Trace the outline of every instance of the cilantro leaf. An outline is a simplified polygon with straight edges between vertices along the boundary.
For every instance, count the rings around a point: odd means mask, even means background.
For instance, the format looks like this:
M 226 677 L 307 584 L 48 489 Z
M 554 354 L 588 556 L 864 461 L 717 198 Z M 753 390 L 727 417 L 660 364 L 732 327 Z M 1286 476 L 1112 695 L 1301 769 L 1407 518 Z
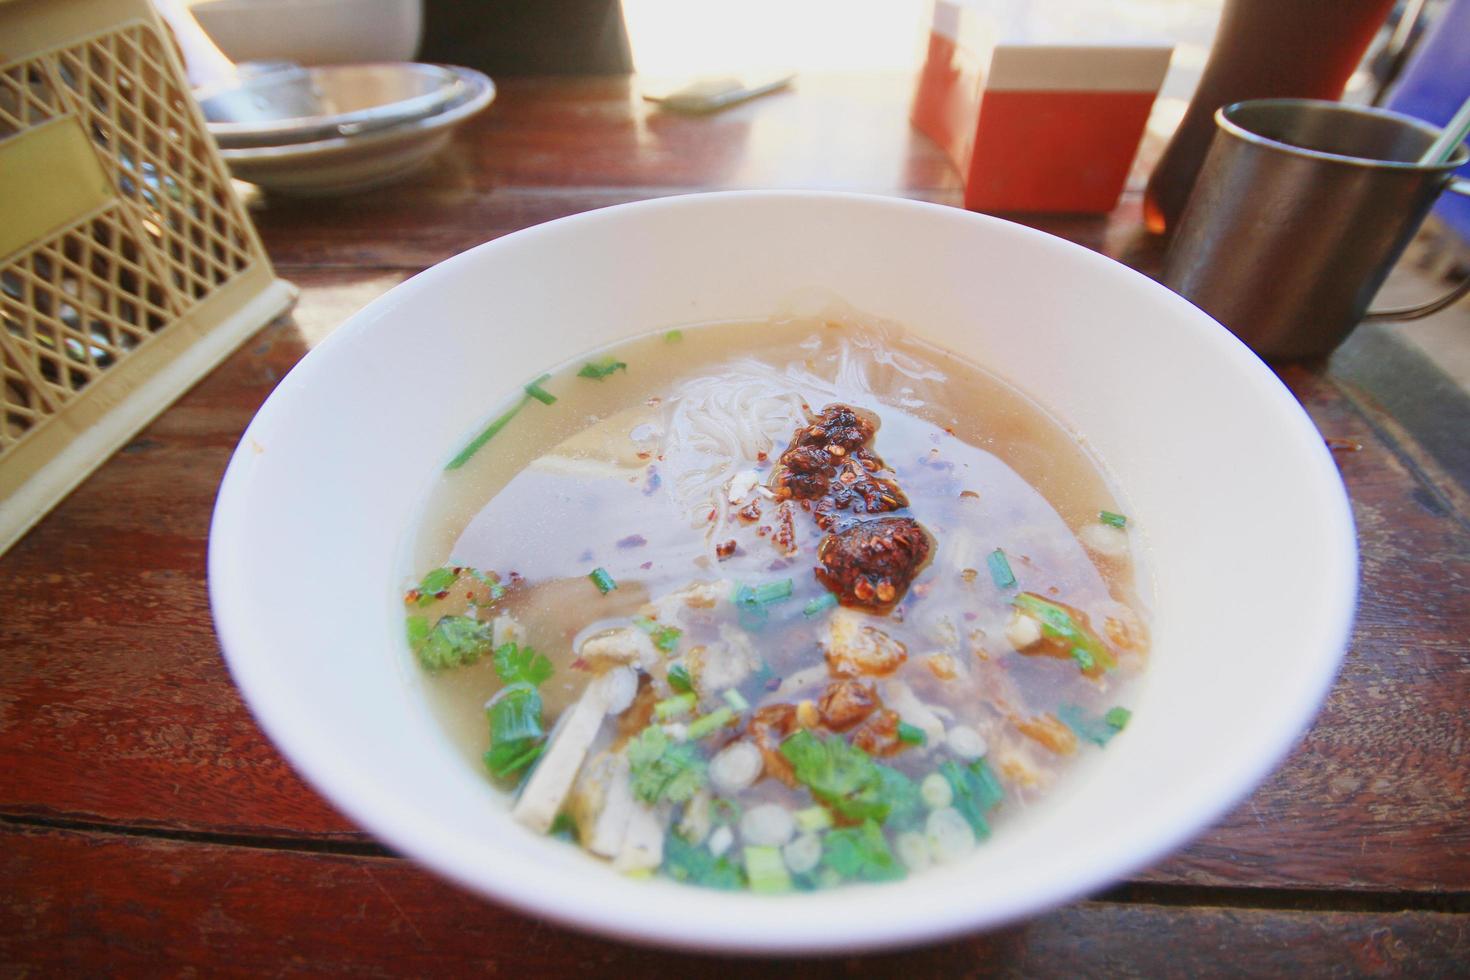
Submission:
M 655 803 L 663 800 L 685 802 L 707 781 L 707 767 L 693 743 L 675 743 L 659 726 L 648 726 L 629 744 L 628 751 L 634 794 L 644 802 Z
M 601 380 L 619 370 L 627 371 L 627 364 L 609 356 L 585 364 L 577 373 L 578 377 Z
M 520 647 L 511 641 L 495 649 L 493 653 L 493 662 L 496 673 L 507 684 L 523 682 L 539 686 L 553 675 L 555 669 L 548 658 L 529 647 Z
M 876 821 L 869 819 L 860 826 L 836 829 L 827 833 L 823 841 L 822 863 L 846 879 L 879 882 L 902 879 L 906 874 L 902 865 L 897 861 Z
M 435 600 L 439 593 L 446 591 L 453 586 L 458 579 L 458 575 L 454 569 L 447 567 L 440 567 L 427 572 L 415 589 L 417 595 L 415 600 L 419 606 L 426 606 Z
M 411 615 L 406 618 L 405 626 L 407 639 L 411 649 L 417 651 L 420 645 L 427 639 L 430 632 L 430 627 L 427 617 L 420 615 Z
M 881 822 L 889 815 L 892 805 L 885 792 L 893 783 L 867 754 L 836 736 L 823 740 L 804 730 L 794 733 L 782 742 L 780 751 L 792 765 L 796 779 L 808 787 L 812 794 L 843 816 L 853 820 L 873 819 Z
M 672 879 L 682 882 L 722 890 L 738 890 L 744 886 L 744 876 L 741 868 L 724 857 L 717 858 L 703 845 L 691 845 L 676 833 L 665 834 L 665 844 L 662 867 L 662 871 Z
M 490 626 L 468 617 L 450 615 L 439 619 L 416 650 L 421 665 L 431 672 L 472 664 L 491 649 L 492 633 Z

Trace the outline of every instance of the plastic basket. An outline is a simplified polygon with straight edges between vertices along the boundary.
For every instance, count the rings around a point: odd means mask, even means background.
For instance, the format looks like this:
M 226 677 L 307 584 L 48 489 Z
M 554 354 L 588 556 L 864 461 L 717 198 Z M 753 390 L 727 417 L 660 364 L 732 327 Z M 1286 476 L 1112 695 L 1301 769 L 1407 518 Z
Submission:
M 82 479 L 257 328 L 289 307 L 295 290 L 274 274 L 187 87 L 173 45 L 146 0 L 0 0 L 0 455 L 0 552 L 4 551 Z

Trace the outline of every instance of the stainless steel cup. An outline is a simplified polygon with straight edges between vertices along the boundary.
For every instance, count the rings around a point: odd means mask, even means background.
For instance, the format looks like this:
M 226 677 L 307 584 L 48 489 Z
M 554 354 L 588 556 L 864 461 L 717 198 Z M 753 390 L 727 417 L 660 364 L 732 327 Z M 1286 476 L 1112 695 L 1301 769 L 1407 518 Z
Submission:
M 1273 99 L 1234 103 L 1217 110 L 1214 140 L 1167 253 L 1162 281 L 1221 322 L 1261 356 L 1282 361 L 1330 353 L 1362 319 L 1410 319 L 1443 309 L 1470 290 L 1469 278 L 1447 296 L 1413 309 L 1367 313 L 1370 301 L 1442 191 L 1470 195 L 1470 181 L 1454 179 L 1453 171 L 1470 159 L 1470 150 L 1461 144 L 1447 163 L 1432 167 L 1417 162 L 1440 132 L 1432 126 L 1394 112 L 1315 100 Z

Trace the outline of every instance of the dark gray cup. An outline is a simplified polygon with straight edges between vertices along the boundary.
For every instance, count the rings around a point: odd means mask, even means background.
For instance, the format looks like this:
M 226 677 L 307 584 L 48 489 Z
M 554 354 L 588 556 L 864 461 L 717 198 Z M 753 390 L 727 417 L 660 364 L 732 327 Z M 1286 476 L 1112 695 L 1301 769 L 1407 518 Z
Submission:
M 1455 179 L 1452 172 L 1470 157 L 1462 144 L 1445 164 L 1430 167 L 1417 162 L 1440 132 L 1426 123 L 1389 111 L 1313 100 L 1271 99 L 1235 103 L 1216 111 L 1216 135 L 1169 248 L 1162 281 L 1221 322 L 1264 358 L 1284 360 L 1326 355 L 1363 319 L 1411 319 L 1443 309 L 1470 290 L 1469 279 L 1448 296 L 1412 309 L 1367 313 L 1368 304 L 1443 190 L 1470 195 L 1470 181 Z

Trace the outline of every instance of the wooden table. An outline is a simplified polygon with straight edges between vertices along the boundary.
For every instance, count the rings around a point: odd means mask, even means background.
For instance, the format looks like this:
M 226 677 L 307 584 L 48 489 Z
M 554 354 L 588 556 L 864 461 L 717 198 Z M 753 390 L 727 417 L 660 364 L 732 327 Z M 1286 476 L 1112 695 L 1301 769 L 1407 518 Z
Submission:
M 1362 447 L 1336 453 L 1358 520 L 1364 587 L 1350 654 L 1318 720 L 1286 764 L 1242 805 L 1188 848 L 1108 892 L 1012 928 L 906 954 L 842 960 L 727 963 L 618 945 L 569 932 L 465 895 L 379 847 L 305 786 L 256 728 L 222 664 L 206 598 L 205 555 L 213 496 L 232 449 L 252 414 L 295 361 L 359 307 L 414 272 L 480 242 L 550 218 L 625 201 L 707 188 L 820 186 L 959 202 L 958 182 L 944 158 L 905 122 L 906 79 L 874 76 L 804 79 L 796 90 L 700 120 L 650 113 L 626 79 L 503 80 L 499 101 L 416 181 L 373 194 L 322 202 L 256 201 L 252 210 L 273 260 L 303 291 L 294 315 L 267 326 L 97 472 L 0 562 L 0 973 L 497 973 L 520 978 L 556 972 L 799 975 L 858 973 L 1104 975 L 1464 973 L 1470 961 L 1470 725 L 1470 508 L 1463 476 L 1402 420 L 1443 414 L 1428 387 L 1410 385 L 1392 412 L 1362 382 L 1384 363 L 1381 335 L 1364 335 L 1329 364 L 1285 369 L 1282 375 L 1326 436 Z M 1108 218 L 1038 219 L 1037 226 L 1147 268 L 1158 252 L 1139 232 L 1136 191 Z

